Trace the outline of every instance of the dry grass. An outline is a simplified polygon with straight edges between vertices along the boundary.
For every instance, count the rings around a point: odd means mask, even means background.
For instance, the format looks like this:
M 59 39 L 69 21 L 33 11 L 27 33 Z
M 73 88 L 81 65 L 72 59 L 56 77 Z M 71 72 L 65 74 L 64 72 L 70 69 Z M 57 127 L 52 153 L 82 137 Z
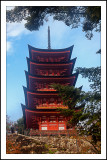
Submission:
M 15 143 L 15 138 L 13 135 L 12 137 L 8 136 L 6 138 L 6 154 L 21 154 L 22 153 L 20 149 L 20 145 L 21 147 L 20 143 Z

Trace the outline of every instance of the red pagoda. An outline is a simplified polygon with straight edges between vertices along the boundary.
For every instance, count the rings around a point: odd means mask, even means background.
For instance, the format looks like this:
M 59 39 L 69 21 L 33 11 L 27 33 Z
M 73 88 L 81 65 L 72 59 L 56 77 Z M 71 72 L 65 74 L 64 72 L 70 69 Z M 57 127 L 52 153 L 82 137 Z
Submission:
M 57 110 L 57 108 L 68 108 L 68 106 L 64 106 L 63 103 L 58 95 L 58 92 L 53 88 L 49 86 L 54 83 L 58 83 L 64 85 L 76 86 L 75 85 L 77 80 L 78 74 L 79 73 L 72 73 L 75 64 L 76 58 L 70 60 L 73 48 L 73 46 L 63 49 L 51 49 L 50 44 L 50 31 L 48 26 L 48 49 L 41 49 L 35 48 L 29 45 L 28 44 L 29 52 L 29 58 L 27 58 L 28 67 L 28 71 L 29 72 L 25 71 L 27 83 L 27 87 L 28 88 L 24 87 L 25 99 L 25 105 L 22 104 L 23 115 L 24 119 L 25 126 L 27 129 L 29 128 L 41 130 L 66 130 L 67 126 L 66 125 L 67 121 L 66 117 L 62 116 Z

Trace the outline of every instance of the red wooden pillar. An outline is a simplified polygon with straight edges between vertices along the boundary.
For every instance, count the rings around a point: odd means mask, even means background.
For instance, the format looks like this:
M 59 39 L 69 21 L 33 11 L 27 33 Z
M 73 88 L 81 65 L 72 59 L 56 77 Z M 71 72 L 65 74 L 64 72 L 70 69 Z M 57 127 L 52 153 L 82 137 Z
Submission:
M 55 103 L 54 101 L 55 104 L 55 107 L 57 107 L 57 99 L 55 99 Z
M 51 62 L 54 62 L 53 58 L 52 57 Z
M 66 118 L 65 116 L 64 121 L 65 123 L 64 130 L 66 130 Z
M 52 71 L 52 76 L 54 76 L 54 71 Z
M 41 104 L 43 107 L 43 99 L 41 97 Z
M 59 71 L 58 69 L 57 73 L 58 77 L 60 75 Z
M 49 103 L 49 100 L 47 98 L 46 101 L 47 107 Z
M 49 118 L 47 114 L 47 130 L 49 130 Z
M 48 90 L 48 83 L 46 83 L 46 87 Z
M 41 130 L 41 117 L 39 117 L 39 130 Z
M 57 130 L 59 130 L 58 121 L 58 116 L 56 117 L 57 121 Z
M 41 89 L 43 89 L 43 83 L 41 83 Z
M 48 71 L 46 71 L 46 75 L 48 76 Z

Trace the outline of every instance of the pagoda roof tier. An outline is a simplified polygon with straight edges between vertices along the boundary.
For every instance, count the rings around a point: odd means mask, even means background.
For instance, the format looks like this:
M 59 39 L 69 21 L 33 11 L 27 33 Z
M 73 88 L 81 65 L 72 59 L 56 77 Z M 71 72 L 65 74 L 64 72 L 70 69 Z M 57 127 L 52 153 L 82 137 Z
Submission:
M 60 111 L 58 111 L 55 109 L 51 110 L 51 109 L 46 110 L 48 109 L 36 109 L 30 108 L 25 105 L 21 104 L 23 110 L 24 109 L 25 110 L 26 109 L 30 111 L 32 111 L 36 113 L 46 113 L 44 112 L 51 113 L 60 113 Z
M 31 60 L 28 58 L 27 57 L 28 69 L 29 73 L 35 75 L 43 75 L 56 74 L 54 73 L 58 74 L 59 71 L 59 74 L 70 75 L 73 71 L 74 66 L 76 61 L 76 58 L 73 59 L 66 63 L 41 63 L 35 62 Z
M 73 74 L 69 76 L 34 76 L 30 74 L 26 71 L 25 71 L 27 83 L 27 87 L 31 90 L 35 90 L 34 91 L 38 89 L 46 88 L 53 83 L 59 83 L 63 85 L 70 85 L 75 86 L 76 81 L 78 77 L 79 72 L 78 74 L 78 72 Z M 47 86 L 44 86 L 45 85 Z
M 27 88 L 23 86 L 24 91 L 26 94 L 26 92 L 36 95 L 41 96 L 44 95 L 42 96 L 47 95 L 57 95 L 58 91 L 34 91 L 30 90 Z
M 40 64 L 44 64 L 42 65 L 47 64 L 64 64 L 71 63 L 75 63 L 75 62 L 77 58 L 76 56 L 75 58 L 68 60 L 70 61 L 58 62 L 40 62 L 33 60 L 30 58 L 26 57 L 28 63 L 28 61 L 30 61 L 39 65 Z
M 37 103 L 37 99 L 45 98 L 58 97 L 58 92 L 56 91 L 44 91 L 46 92 L 42 91 L 36 91 L 36 92 L 29 90 L 25 87 L 23 87 L 25 96 L 25 100 L 26 106 L 33 108 L 31 107 L 35 108 L 34 107 L 36 108 L 38 101 Z
M 23 113 L 24 121 L 25 128 L 32 128 L 32 126 L 33 122 L 35 126 L 36 125 L 36 121 L 40 116 L 51 115 L 55 115 L 53 116 L 58 115 L 59 115 L 60 112 L 59 111 L 51 110 L 46 111 L 48 110 L 37 110 L 31 109 L 22 104 L 21 103 Z M 35 123 L 34 121 L 35 119 Z
M 74 45 L 73 45 L 70 47 L 62 49 L 41 49 L 33 47 L 29 45 L 28 44 L 29 52 L 29 57 L 33 60 L 41 62 L 47 62 L 51 61 L 49 62 L 55 61 L 53 62 L 58 61 L 63 61 L 67 60 L 66 61 L 70 60 L 70 59 Z M 54 59 L 50 59 L 52 58 L 54 57 Z
M 51 109 L 46 110 L 48 109 L 36 109 L 30 108 L 25 105 L 21 104 L 23 112 L 25 109 L 26 109 L 30 111 L 32 111 L 39 114 L 40 113 L 46 113 L 44 112 L 49 113 L 59 113 L 61 112 L 55 109 L 51 110 Z M 84 102 L 81 106 L 75 107 L 75 110 L 79 110 L 85 107 L 85 103 Z

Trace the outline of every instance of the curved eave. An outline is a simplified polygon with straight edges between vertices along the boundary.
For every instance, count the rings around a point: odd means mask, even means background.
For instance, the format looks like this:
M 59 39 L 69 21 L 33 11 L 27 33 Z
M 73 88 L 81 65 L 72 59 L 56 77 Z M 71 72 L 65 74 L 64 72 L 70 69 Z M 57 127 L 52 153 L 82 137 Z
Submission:
M 73 64 L 72 65 L 71 74 L 72 74 L 75 64 L 77 57 L 71 60 Z
M 28 90 L 30 89 L 23 86 L 24 91 L 25 95 L 25 99 L 27 102 L 27 92 L 29 92 L 36 95 L 41 95 L 39 94 L 44 95 L 48 94 L 47 95 L 53 94 L 51 95 L 55 95 L 59 92 L 57 91 L 36 91 Z M 74 81 L 73 86 L 75 86 L 78 76 L 79 73 L 77 73 L 79 72 L 75 73 L 71 76 L 75 76 L 75 80 Z M 28 74 L 26 71 L 26 76 L 27 78 Z M 27 79 L 28 81 L 28 78 Z
M 57 64 L 59 67 L 60 64 L 64 66 L 65 64 L 65 66 L 69 66 L 72 65 L 71 74 L 72 74 L 75 64 L 77 57 L 73 59 L 68 62 L 56 63 L 57 62 L 53 63 L 49 63 L 48 61 L 48 63 L 44 62 L 46 63 L 42 63 L 36 62 L 31 60 L 30 58 L 26 57 L 27 61 L 28 68 L 28 72 L 30 72 L 30 62 L 35 65 L 38 66 L 43 66 L 43 68 L 45 64 L 46 66 L 50 65 L 48 66 L 55 65 L 55 68 Z
M 24 93 L 25 97 L 25 104 L 28 106 L 27 93 L 28 88 L 27 90 L 27 88 L 23 86 Z
M 77 80 L 79 72 L 78 74 L 78 72 L 73 74 L 69 76 L 55 76 L 57 77 L 53 76 L 35 76 L 31 74 L 28 73 L 30 72 L 25 71 L 26 78 L 27 84 L 28 89 L 29 87 L 29 76 L 30 76 L 36 80 L 37 79 L 46 79 L 47 81 L 47 77 L 49 79 L 53 79 L 53 78 L 57 80 L 58 78 L 65 79 L 67 78 L 72 79 L 75 75 L 75 79 L 73 85 L 74 87 Z
M 42 53 L 42 52 L 46 53 L 45 52 L 49 53 L 54 52 L 61 52 L 70 51 L 69 54 L 70 52 L 69 58 L 70 60 L 71 55 L 74 45 L 71 46 L 67 48 L 59 49 L 41 49 L 33 47 L 29 45 L 28 44 L 29 54 L 30 59 L 31 57 L 31 51 L 34 50 L 35 51 L 35 55 L 37 51 Z
M 80 91 L 82 90 L 83 86 L 83 85 L 79 87 Z
M 76 77 L 74 81 L 73 86 L 75 86 L 79 73 L 80 72 L 76 72 L 75 74 L 74 72 L 75 77 Z
M 50 64 L 48 65 L 55 64 L 67 64 L 71 63 L 75 64 L 77 57 L 72 59 L 67 62 L 38 62 L 31 59 L 27 57 L 26 56 L 27 62 L 27 63 L 31 63 L 30 62 L 40 65 L 38 64 L 44 64 L 42 65 L 46 64 Z
M 67 78 L 71 77 L 72 78 L 74 76 L 78 76 L 79 72 L 74 73 L 70 75 L 64 76 L 47 76 L 37 75 L 33 75 L 31 74 L 27 71 L 25 71 L 25 74 L 27 78 L 28 76 L 28 75 L 33 77 L 36 78 L 36 77 L 39 78 L 50 78 L 51 79 L 56 78 L 54 79 L 61 78 Z
M 30 110 L 28 111 L 33 111 L 37 113 L 40 112 L 38 113 L 43 112 L 47 112 L 47 109 L 36 109 L 30 108 L 25 105 L 21 104 L 23 109 L 25 120 L 26 123 L 25 109 Z M 48 109 L 49 112 L 53 112 L 56 111 L 57 114 L 59 112 L 57 111 L 56 110 L 56 109 Z
M 28 105 L 27 93 L 28 94 L 29 94 L 32 95 L 30 94 L 37 96 L 51 96 L 49 95 L 57 96 L 58 94 L 58 92 L 56 91 L 34 91 L 30 90 L 27 88 L 23 86 L 24 93 L 25 97 L 25 103 L 27 107 Z
M 28 44 L 29 51 L 30 50 L 32 49 L 36 51 L 42 51 L 40 52 L 44 51 L 49 52 L 54 51 L 52 52 L 56 51 L 54 52 L 59 51 L 64 51 L 73 50 L 71 49 L 75 46 L 73 45 L 71 46 L 66 48 L 60 49 L 43 49 L 32 47 L 32 46 Z
M 27 88 L 23 86 L 24 92 L 27 99 L 27 97 L 26 93 L 28 92 L 32 94 L 39 95 L 47 95 L 45 94 L 49 95 L 52 94 L 53 95 L 57 95 L 58 93 L 58 91 L 34 91 L 30 90 Z

